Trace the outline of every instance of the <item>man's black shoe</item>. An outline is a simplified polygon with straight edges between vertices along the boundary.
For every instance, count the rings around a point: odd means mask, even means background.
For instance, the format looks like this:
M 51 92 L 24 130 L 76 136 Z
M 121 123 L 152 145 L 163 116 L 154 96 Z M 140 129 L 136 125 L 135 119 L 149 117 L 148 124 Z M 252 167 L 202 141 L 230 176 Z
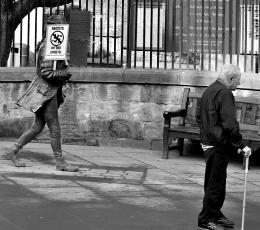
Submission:
M 224 227 L 213 222 L 209 222 L 207 223 L 199 224 L 197 230 L 225 230 L 225 229 Z
M 235 224 L 233 224 L 235 223 L 224 216 L 222 217 L 220 217 L 217 221 L 216 220 L 217 224 L 221 225 L 226 228 L 233 228 Z

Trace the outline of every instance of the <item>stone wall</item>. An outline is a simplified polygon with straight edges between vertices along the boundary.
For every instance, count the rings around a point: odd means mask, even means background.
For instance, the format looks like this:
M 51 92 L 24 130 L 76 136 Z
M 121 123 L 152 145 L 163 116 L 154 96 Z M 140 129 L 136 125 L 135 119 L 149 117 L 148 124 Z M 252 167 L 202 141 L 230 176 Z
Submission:
M 215 80 L 217 73 L 206 73 L 199 74 L 199 72 L 163 71 L 143 71 L 103 69 L 84 69 L 76 68 L 71 70 L 73 74 L 73 80 L 63 89 L 66 96 L 65 102 L 61 107 L 59 111 L 63 142 L 80 142 L 93 145 L 130 141 L 132 146 L 136 146 L 142 143 L 146 143 L 140 147 L 152 148 L 153 143 L 157 142 L 158 146 L 161 146 L 163 127 L 163 119 L 162 115 L 164 110 L 174 110 L 180 108 L 184 87 L 190 87 L 194 91 L 201 91 L 207 85 Z M 28 129 L 33 121 L 33 113 L 27 111 L 16 106 L 15 102 L 23 93 L 27 89 L 34 74 L 34 70 L 29 68 L 19 69 L 11 68 L 13 69 L 0 69 L 2 73 L 0 83 L 0 137 L 17 138 L 27 129 Z M 245 95 L 252 94 L 260 96 L 258 88 L 259 83 L 257 77 L 252 84 L 253 75 L 249 78 L 245 77 L 240 88 L 236 93 Z M 49 140 L 48 130 L 44 129 L 42 133 L 36 138 L 39 140 Z M 249 90 L 252 85 L 255 88 Z

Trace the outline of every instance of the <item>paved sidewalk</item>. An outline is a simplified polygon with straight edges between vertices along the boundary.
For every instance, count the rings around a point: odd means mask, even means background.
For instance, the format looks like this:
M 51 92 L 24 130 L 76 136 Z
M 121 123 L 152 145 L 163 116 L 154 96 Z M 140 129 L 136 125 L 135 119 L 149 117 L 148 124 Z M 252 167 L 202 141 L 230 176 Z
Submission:
M 160 151 L 152 151 L 129 148 L 80 146 L 76 145 L 63 145 L 64 155 L 69 162 L 80 166 L 80 171 L 75 173 L 60 172 L 56 171 L 54 162 L 49 144 L 30 143 L 21 151 L 20 155 L 29 166 L 25 168 L 14 168 L 10 161 L 3 157 L 4 151 L 13 143 L 6 141 L 0 141 L 0 230 L 65 230 L 69 229 L 84 230 L 195 230 L 197 225 L 197 215 L 201 208 L 205 164 L 203 158 L 194 156 L 174 157 L 167 160 L 162 160 Z M 242 208 L 244 172 L 239 163 L 231 163 L 228 169 L 227 196 L 223 211 L 229 218 L 235 221 L 236 229 L 240 229 Z M 260 220 L 258 216 L 260 209 L 260 167 L 252 167 L 248 176 L 246 218 L 246 230 L 259 230 Z

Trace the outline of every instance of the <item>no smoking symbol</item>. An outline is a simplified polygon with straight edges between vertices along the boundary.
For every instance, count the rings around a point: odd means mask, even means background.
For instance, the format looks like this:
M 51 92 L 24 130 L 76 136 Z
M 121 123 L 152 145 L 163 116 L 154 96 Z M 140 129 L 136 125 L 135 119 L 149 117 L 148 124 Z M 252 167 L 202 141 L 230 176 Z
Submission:
M 61 45 L 64 39 L 64 36 L 62 32 L 60 31 L 54 31 L 51 35 L 50 40 L 52 45 L 57 46 Z

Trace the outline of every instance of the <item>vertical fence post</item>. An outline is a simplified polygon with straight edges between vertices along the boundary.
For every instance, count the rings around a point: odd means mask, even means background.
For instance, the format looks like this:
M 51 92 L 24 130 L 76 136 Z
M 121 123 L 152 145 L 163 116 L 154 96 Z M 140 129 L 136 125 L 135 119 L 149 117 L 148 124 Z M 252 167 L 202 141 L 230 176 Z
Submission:
M 100 5 L 100 47 L 99 45 L 100 49 L 100 55 L 99 53 L 100 57 L 100 63 L 102 63 L 103 55 L 103 43 L 102 45 L 103 41 L 103 0 L 101 0 Z
M 22 60 L 23 56 L 22 58 L 23 47 L 22 42 L 23 44 L 23 35 L 22 37 L 23 31 L 23 23 L 22 19 L 24 18 L 20 17 L 20 22 L 21 20 L 20 25 L 20 43 L 19 47 L 20 55 L 19 54 L 20 58 L 20 67 L 24 66 L 23 65 Z M 21 0 L 20 3 L 20 10 L 22 11 L 23 0 Z
M 135 6 L 134 4 L 135 8 L 134 13 L 135 14 L 134 17 L 135 21 L 134 19 L 134 68 L 136 68 L 137 62 L 137 29 L 138 23 L 137 25 L 138 17 L 138 0 L 135 0 Z
M 131 68 L 131 46 L 132 42 L 130 38 L 132 38 L 131 33 L 131 19 L 132 21 L 131 16 L 131 0 L 128 0 L 127 3 L 128 12 L 127 13 L 127 53 L 126 58 L 127 56 L 126 62 L 126 66 L 127 68 Z
M 153 65 L 152 61 L 153 63 L 153 10 L 154 6 L 153 4 L 153 0 L 149 0 L 151 1 L 151 10 L 150 25 L 150 67 L 151 69 Z
M 254 68 L 254 35 L 255 37 L 254 32 L 254 12 L 255 14 L 254 10 L 255 6 L 254 8 L 254 1 L 251 0 L 250 4 L 251 6 L 251 23 L 250 21 L 251 27 L 251 70 L 249 71 L 253 72 Z
M 161 4 L 161 0 L 158 0 L 157 11 L 158 9 L 157 14 L 158 14 L 157 23 L 157 69 L 161 68 L 160 67 L 160 14 L 161 16 L 160 12 L 161 14 L 160 8 Z
M 258 20 L 259 25 L 258 23 L 258 55 L 257 64 L 257 68 L 256 72 L 259 73 L 260 71 L 260 56 L 259 58 L 260 54 L 260 27 L 259 29 L 260 24 Z M 260 0 L 258 3 L 258 19 L 260 20 Z
M 241 12 L 242 12 L 240 8 L 241 7 L 240 2 L 240 0 L 237 0 L 236 7 L 236 13 L 237 11 L 236 16 L 237 14 L 236 21 L 236 46 L 237 60 L 237 64 L 239 67 L 240 50 L 241 34 Z
M 124 6 L 125 4 L 124 0 L 122 0 L 122 16 L 121 31 L 121 60 L 120 65 L 123 66 L 124 54 L 124 49 L 123 51 L 124 47 L 124 16 L 125 18 L 124 14 L 125 8 Z
M 116 63 L 116 54 L 117 38 L 117 30 L 116 32 L 117 28 L 117 0 L 115 0 L 115 4 L 114 8 L 115 6 L 114 13 L 114 58 L 113 56 L 114 62 L 114 66 Z

